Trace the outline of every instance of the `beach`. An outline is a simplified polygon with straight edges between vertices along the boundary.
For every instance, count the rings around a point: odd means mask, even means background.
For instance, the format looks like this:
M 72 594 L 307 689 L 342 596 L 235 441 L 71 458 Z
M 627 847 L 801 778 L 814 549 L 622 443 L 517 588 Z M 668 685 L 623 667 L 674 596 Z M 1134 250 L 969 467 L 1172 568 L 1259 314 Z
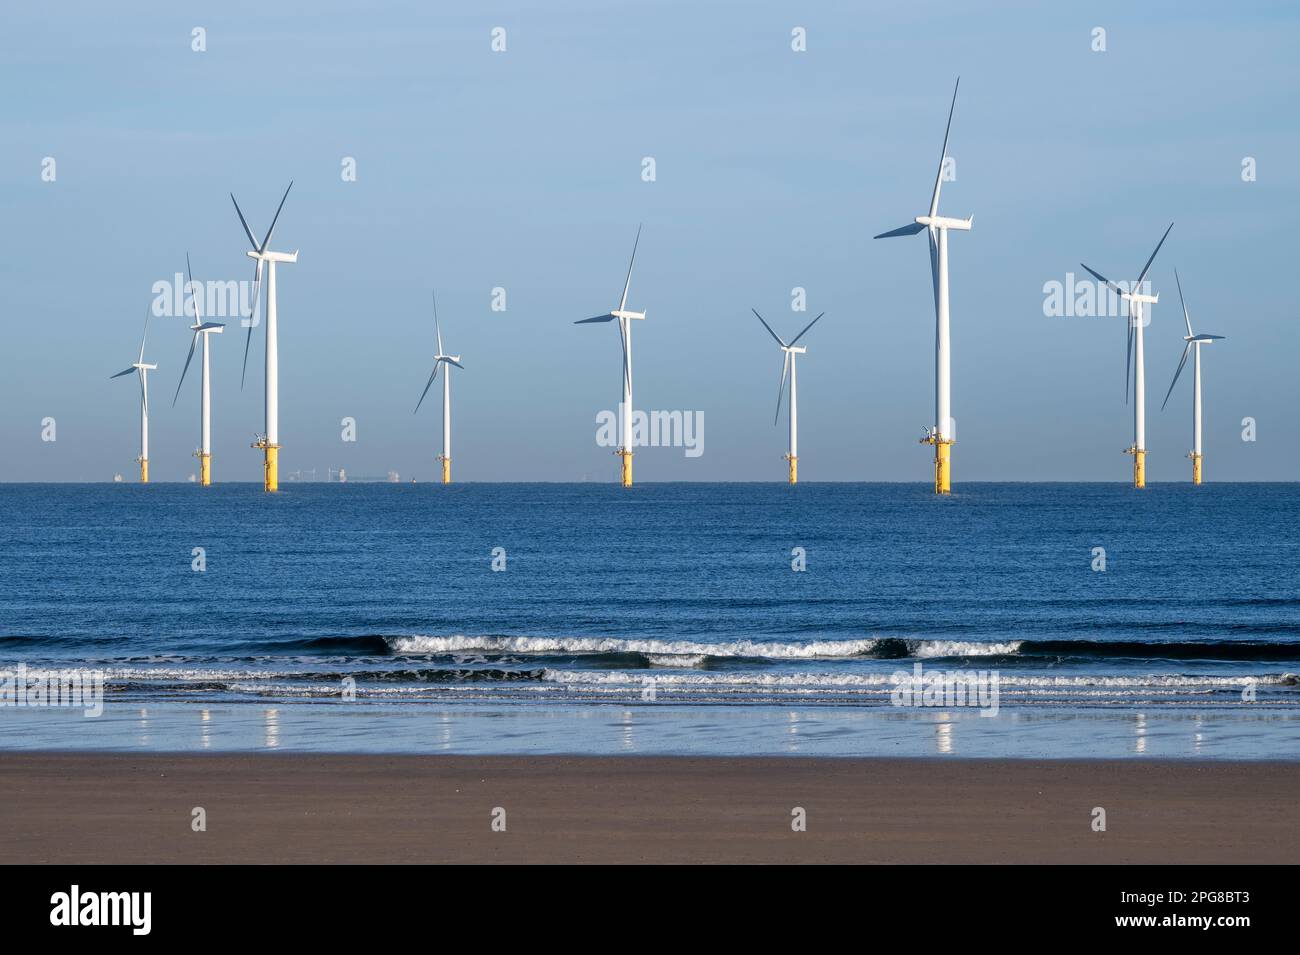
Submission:
M 1103 760 L 745 757 L 238 754 L 6 753 L 0 759 L 0 863 L 996 863 L 1175 864 L 1300 862 L 1300 768 L 1295 763 L 1133 759 Z M 1105 810 L 1106 831 L 1093 831 L 1097 807 Z M 795 810 L 803 809 L 807 830 L 794 831 Z M 206 831 L 195 831 L 196 809 L 201 809 Z

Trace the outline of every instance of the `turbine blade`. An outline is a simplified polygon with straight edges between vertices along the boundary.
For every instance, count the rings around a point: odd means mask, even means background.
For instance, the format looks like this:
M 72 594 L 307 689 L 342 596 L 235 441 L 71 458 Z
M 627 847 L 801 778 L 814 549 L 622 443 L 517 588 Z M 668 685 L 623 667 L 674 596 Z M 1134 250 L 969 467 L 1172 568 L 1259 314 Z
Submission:
M 443 346 L 440 331 L 440 326 L 437 313 L 436 304 L 436 291 L 432 293 L 437 347 L 437 351 L 438 355 L 442 355 L 443 351 Z
M 625 389 L 630 395 L 631 389 L 631 376 L 630 363 L 628 349 L 628 324 L 626 319 L 619 319 L 619 332 L 623 358 L 623 366 Z
M 1124 295 L 1124 290 L 1114 282 L 1113 282 L 1081 262 L 1080 265 L 1095 278 L 1101 282 L 1117 294 Z
M 188 250 L 186 254 L 187 260 L 187 272 L 188 284 L 192 303 L 194 307 L 195 319 L 195 325 L 201 324 L 198 302 L 199 298 L 194 291 L 194 283 L 192 275 L 192 269 Z
M 110 380 L 130 374 L 136 370 L 135 366 L 133 365 L 118 373 L 114 374 L 110 376 Z
M 439 362 L 435 361 L 432 371 L 426 383 L 426 385 L 414 410 L 413 414 L 417 412 L 429 390 L 436 376 L 438 368 Z
M 929 215 L 932 217 L 937 215 L 940 197 L 944 161 L 947 157 L 947 147 L 953 113 L 955 109 L 955 102 L 960 81 L 958 76 L 955 86 L 944 138 L 942 152 L 931 202 Z
M 149 410 L 148 401 L 147 378 L 147 372 L 143 369 L 139 369 L 140 375 L 140 380 L 142 391 L 142 403 L 145 416 L 147 417 Z
M 1140 287 L 1146 276 L 1156 256 L 1172 228 L 1174 223 L 1172 221 L 1145 265 L 1132 291 L 1139 291 Z
M 1183 295 L 1180 279 L 1177 269 L 1174 269 L 1181 305 L 1184 315 L 1188 338 L 1195 337 L 1190 324 L 1190 319 Z
M 254 300 L 247 331 L 241 376 L 241 392 L 243 388 L 246 378 L 247 361 L 254 327 L 258 324 L 258 317 L 260 309 L 260 284 L 263 265 L 263 260 L 259 258 L 255 263 Z
M 138 361 L 143 364 L 145 344 L 147 339 L 147 329 L 148 329 L 151 307 L 146 307 L 146 314 Z
M 639 224 L 630 261 L 619 310 L 621 311 L 625 310 L 633 267 L 642 226 Z
M 800 332 L 790 343 L 792 346 L 812 327 L 826 313 L 822 312 Z
M 177 386 L 176 392 L 173 399 L 173 407 L 175 406 L 180 390 L 194 354 L 197 343 L 201 332 L 196 330 L 192 337 L 191 343 L 185 364 Z
M 254 251 L 258 251 L 258 244 L 239 206 L 231 192 L 231 197 L 242 225 L 247 236 Z
M 785 383 L 790 361 L 790 353 L 785 351 L 784 355 L 783 364 L 778 391 L 778 398 L 774 420 L 774 425 L 778 423 Z
M 926 228 L 925 224 L 913 223 L 872 237 L 876 239 L 891 237 L 907 236 L 914 235 Z
M 1162 412 L 1168 401 L 1174 387 L 1187 361 L 1188 356 L 1193 344 L 1189 342 L 1185 347 L 1182 356 L 1161 407 Z
M 263 253 L 268 246 L 281 211 L 293 184 L 291 181 L 284 194 L 263 242 L 258 251 Z
M 252 329 L 251 324 L 247 331 L 242 370 L 241 371 L 241 392 L 244 386 L 246 378 L 247 361 L 251 343 Z
M 778 343 L 783 349 L 787 343 L 782 340 L 755 309 L 751 308 L 753 312 L 770 334 Z
M 1126 406 L 1129 400 L 1130 384 L 1130 373 L 1133 362 L 1133 317 L 1130 313 L 1127 320 L 1126 368 L 1125 389 L 1124 395 Z
M 574 324 L 583 324 L 601 322 L 607 322 L 611 321 L 616 317 L 610 313 L 596 316 L 591 318 L 575 321 Z
M 443 357 L 441 360 L 453 365 L 464 370 L 463 364 L 459 361 L 455 359 L 448 357 Z

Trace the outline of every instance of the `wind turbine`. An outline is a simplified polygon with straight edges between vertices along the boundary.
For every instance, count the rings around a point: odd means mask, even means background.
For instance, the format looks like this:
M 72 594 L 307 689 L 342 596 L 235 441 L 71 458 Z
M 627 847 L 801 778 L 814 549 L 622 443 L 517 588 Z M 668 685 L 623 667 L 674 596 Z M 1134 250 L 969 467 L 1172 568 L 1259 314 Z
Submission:
M 231 197 L 242 225 L 252 247 L 246 254 L 255 260 L 254 302 L 252 316 L 248 324 L 241 384 L 242 389 L 253 328 L 258 324 L 258 311 L 260 304 L 260 289 L 264 263 L 267 271 L 267 298 L 265 380 L 265 432 L 251 447 L 264 449 L 264 491 L 271 492 L 278 491 L 278 451 L 280 447 L 278 439 L 278 343 L 276 297 L 276 263 L 293 263 L 297 261 L 298 251 L 287 253 L 270 251 L 268 246 L 281 210 L 293 184 L 292 180 L 287 188 L 264 239 L 259 245 L 233 195 Z
M 155 370 L 158 365 L 144 363 L 144 353 L 150 311 L 147 309 L 145 323 L 138 360 L 119 373 L 114 374 L 109 378 L 117 378 L 137 372 L 141 387 L 141 426 L 140 455 L 138 459 L 140 466 L 140 482 L 146 485 L 149 481 L 149 413 L 147 375 L 148 371 Z
M 948 266 L 948 234 L 949 230 L 970 231 L 974 217 L 963 219 L 939 216 L 938 211 L 952 117 L 960 78 L 958 77 L 954 90 L 941 156 L 928 214 L 916 217 L 913 223 L 873 237 L 882 238 L 913 235 L 928 229 L 936 315 L 935 402 L 935 424 L 921 441 L 935 446 L 935 494 L 945 495 L 951 493 L 951 447 L 955 439 L 952 425 L 950 399 L 949 283 Z
M 1126 357 L 1125 402 L 1128 398 L 1131 367 L 1134 398 L 1134 444 L 1123 452 L 1134 455 L 1134 488 L 1145 488 L 1145 405 L 1144 330 L 1143 306 L 1157 304 L 1160 296 L 1144 294 L 1140 290 L 1154 260 L 1173 226 L 1172 221 L 1137 279 L 1126 290 L 1081 262 L 1081 266 L 1097 279 L 1106 285 L 1128 304 L 1128 324 Z
M 442 464 L 442 484 L 451 484 L 450 472 L 451 454 L 450 377 L 449 367 L 443 376 L 443 410 L 442 453 L 437 458 Z M 436 309 L 436 292 L 433 301 L 437 347 L 433 369 L 413 413 L 417 412 L 432 384 L 442 363 L 455 366 L 463 370 L 459 355 L 452 356 L 444 353 Z
M 199 301 L 202 293 L 197 292 L 193 279 L 189 256 L 187 252 L 187 269 L 191 299 L 194 306 L 194 324 L 189 327 L 193 333 L 187 358 L 173 400 L 174 407 L 198 343 L 202 338 L 201 407 L 201 448 L 194 454 L 200 459 L 200 484 L 205 487 L 211 484 L 210 451 L 210 380 L 209 335 L 222 333 L 225 327 L 223 323 L 201 321 L 199 314 Z
M 788 343 L 779 337 L 755 309 L 751 309 L 777 343 L 784 354 L 774 424 L 779 421 L 779 415 L 787 374 L 790 382 L 789 421 L 789 450 L 785 458 L 789 463 L 789 484 L 797 484 L 798 472 L 796 355 L 807 353 L 805 346 L 797 346 L 797 342 L 825 313 L 820 314 L 801 331 Z
M 645 320 L 645 312 L 633 312 L 626 309 L 630 281 L 641 230 L 639 225 L 618 310 L 575 322 L 579 324 L 609 322 L 617 318 L 622 354 L 623 399 L 620 410 L 620 445 L 614 453 L 622 458 L 621 485 L 630 488 L 633 482 L 632 473 L 632 371 L 631 320 Z
M 1201 346 L 1219 340 L 1223 340 L 1225 336 L 1205 334 L 1197 336 L 1193 333 L 1188 312 L 1183 297 L 1179 276 L 1175 268 L 1175 276 L 1185 320 L 1187 335 L 1183 338 L 1186 344 L 1180 361 L 1162 406 L 1163 410 L 1186 363 L 1189 352 L 1193 352 L 1193 448 L 1188 457 L 1193 461 L 1193 485 L 1202 484 L 1202 407 L 1201 384 Z

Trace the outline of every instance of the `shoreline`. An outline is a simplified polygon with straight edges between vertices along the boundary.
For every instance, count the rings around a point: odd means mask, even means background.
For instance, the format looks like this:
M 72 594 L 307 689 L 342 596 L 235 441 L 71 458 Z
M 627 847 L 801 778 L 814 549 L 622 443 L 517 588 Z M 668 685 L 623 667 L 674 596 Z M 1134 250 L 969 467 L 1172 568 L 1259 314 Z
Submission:
M 1134 759 L 987 759 L 812 757 L 345 755 L 282 753 L 141 754 L 4 751 L 0 761 L 0 862 L 85 863 L 970 863 L 1207 864 L 1300 863 L 1300 767 L 1293 763 Z M 791 829 L 796 806 L 806 811 L 806 832 Z M 1092 830 L 1096 807 L 1106 810 L 1106 832 Z M 203 808 L 207 831 L 193 831 L 194 810 Z

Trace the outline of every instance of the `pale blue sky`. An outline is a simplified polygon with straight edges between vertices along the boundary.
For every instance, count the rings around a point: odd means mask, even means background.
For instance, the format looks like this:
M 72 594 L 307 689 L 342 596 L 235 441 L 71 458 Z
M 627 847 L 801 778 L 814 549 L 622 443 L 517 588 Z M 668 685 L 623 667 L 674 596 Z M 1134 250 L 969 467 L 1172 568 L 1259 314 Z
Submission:
M 952 238 L 954 479 L 1127 480 L 1132 420 L 1122 401 L 1124 326 L 1116 319 L 1045 319 L 1042 286 L 1085 262 L 1117 278 L 1133 278 L 1169 220 L 1177 223 L 1151 275 L 1163 298 L 1148 333 L 1149 478 L 1182 481 L 1188 473 L 1190 381 L 1158 412 L 1182 345 L 1172 268 L 1178 266 L 1198 330 L 1229 336 L 1206 352 L 1206 474 L 1210 480 L 1294 480 L 1300 461 L 1295 423 L 1298 298 L 1291 223 L 1300 193 L 1295 103 L 1300 96 L 1299 15 L 1291 3 L 1006 4 L 978 13 L 968 4 L 611 3 L 550 3 L 57 4 L 5 8 L 0 36 L 0 178 L 5 194 L 0 270 L 8 358 L 0 385 L 0 481 L 134 478 L 139 389 L 107 377 L 132 361 L 151 287 L 193 259 L 197 278 L 245 279 L 251 271 L 228 191 L 262 231 L 288 179 L 296 179 L 275 243 L 302 256 L 280 272 L 282 471 L 342 464 L 353 474 L 435 475 L 440 421 L 437 399 L 411 416 L 434 350 L 429 291 L 437 286 L 447 345 L 467 366 L 454 380 L 455 474 L 459 480 L 612 479 L 618 460 L 595 444 L 595 414 L 619 399 L 618 344 L 612 332 L 570 323 L 615 306 L 637 222 L 646 224 L 629 305 L 650 314 L 635 330 L 636 406 L 704 412 L 705 454 L 646 448 L 636 458 L 638 480 L 782 480 L 785 427 L 771 425 L 780 356 L 748 308 L 791 333 L 825 309 L 800 366 L 800 469 L 803 480 L 930 480 L 930 450 L 915 443 L 933 408 L 933 309 L 924 239 L 871 241 L 926 209 L 954 77 L 963 76 L 950 145 L 958 177 L 944 189 L 944 213 L 975 216 L 975 230 Z M 180 319 L 155 321 L 147 357 L 161 365 L 153 384 L 152 478 L 179 481 L 196 469 L 197 378 L 169 405 L 189 339 Z M 247 446 L 261 426 L 261 345 L 255 340 L 246 390 L 238 391 L 242 333 L 214 342 L 214 472 L 217 480 L 259 480 L 261 457 Z M 809 314 L 790 313 L 792 287 L 807 288 Z M 341 417 L 357 418 L 358 443 L 340 441 Z M 807 27 L 808 52 L 790 51 L 792 27 Z M 1241 182 L 1242 157 L 1258 159 L 1258 182 Z M 1259 441 L 1242 443 L 1240 420 L 1258 419 Z M 192 26 L 207 28 L 207 52 L 190 51 Z M 489 310 L 492 287 L 507 288 L 507 312 Z M 507 29 L 507 53 L 490 51 L 492 27 Z M 1107 28 L 1107 52 L 1090 51 L 1092 27 Z M 356 157 L 358 182 L 340 180 L 342 157 Z M 57 419 L 58 441 L 40 441 L 42 417 Z M 641 181 L 642 156 L 657 160 L 657 182 Z M 44 156 L 57 159 L 57 182 L 40 181 Z

